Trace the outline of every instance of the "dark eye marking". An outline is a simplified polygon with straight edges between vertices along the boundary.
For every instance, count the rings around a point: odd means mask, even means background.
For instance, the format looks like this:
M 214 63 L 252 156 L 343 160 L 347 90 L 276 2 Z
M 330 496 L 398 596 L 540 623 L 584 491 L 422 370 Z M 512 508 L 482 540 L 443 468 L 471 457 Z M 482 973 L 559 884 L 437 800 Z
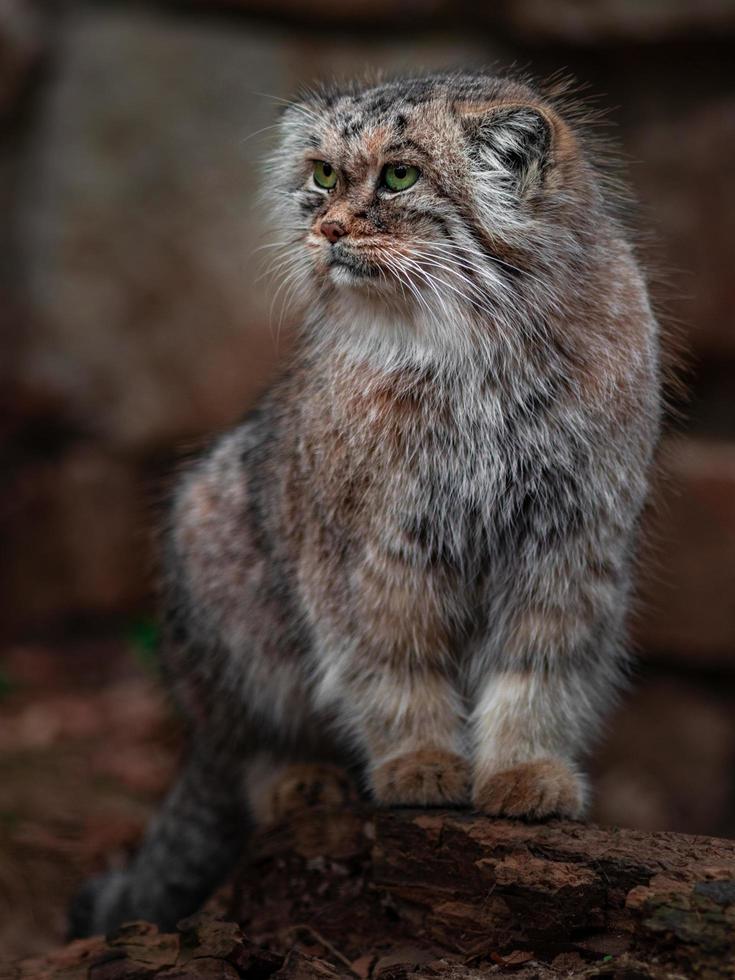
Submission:
M 303 215 L 311 215 L 320 209 L 326 209 L 327 204 L 324 194 L 314 191 L 309 190 L 304 192 L 298 201 L 298 206 L 299 212 Z
M 309 198 L 298 203 L 298 207 L 301 214 L 306 215 L 312 214 L 314 212 L 323 204 L 323 199 L 322 195 L 316 195 L 315 198 Z

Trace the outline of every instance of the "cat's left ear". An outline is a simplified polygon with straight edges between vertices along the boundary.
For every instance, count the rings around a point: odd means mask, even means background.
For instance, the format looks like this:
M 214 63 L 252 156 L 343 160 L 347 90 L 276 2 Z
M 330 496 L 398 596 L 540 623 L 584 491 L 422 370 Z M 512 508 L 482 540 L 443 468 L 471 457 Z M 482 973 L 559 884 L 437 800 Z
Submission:
M 456 106 L 473 155 L 482 171 L 493 172 L 503 177 L 509 188 L 519 200 L 527 199 L 542 188 L 547 178 L 553 159 L 555 136 L 555 125 L 550 115 L 543 109 L 534 106 L 521 104 L 485 106 L 465 103 Z

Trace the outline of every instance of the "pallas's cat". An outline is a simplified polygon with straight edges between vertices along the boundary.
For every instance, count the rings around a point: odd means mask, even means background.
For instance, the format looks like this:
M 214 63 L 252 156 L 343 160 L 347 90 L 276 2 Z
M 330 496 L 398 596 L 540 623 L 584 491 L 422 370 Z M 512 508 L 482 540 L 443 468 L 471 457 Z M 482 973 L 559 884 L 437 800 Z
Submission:
M 336 781 L 334 764 L 350 766 L 379 805 L 467 805 L 494 816 L 582 815 L 588 792 L 578 764 L 613 699 L 625 666 L 625 625 L 637 525 L 660 423 L 658 332 L 637 261 L 616 217 L 616 199 L 577 109 L 520 81 L 481 74 L 453 74 L 315 91 L 282 112 L 280 145 L 268 169 L 269 221 L 277 240 L 275 267 L 304 308 L 302 331 L 288 365 L 252 413 L 185 471 L 174 496 L 165 538 L 168 676 L 192 726 L 187 764 L 129 868 L 92 881 L 73 911 L 75 931 L 99 930 L 136 916 L 169 926 L 198 906 L 232 865 L 253 822 L 273 816 L 288 764 L 323 762 L 322 783 Z

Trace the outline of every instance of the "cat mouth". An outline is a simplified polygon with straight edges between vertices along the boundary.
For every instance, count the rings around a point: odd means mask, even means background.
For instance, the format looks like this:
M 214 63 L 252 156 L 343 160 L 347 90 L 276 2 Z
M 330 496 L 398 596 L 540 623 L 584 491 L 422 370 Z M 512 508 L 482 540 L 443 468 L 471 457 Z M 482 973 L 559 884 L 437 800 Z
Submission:
M 368 280 L 377 278 L 380 274 L 378 267 L 364 258 L 355 255 L 342 247 L 332 246 L 328 262 L 328 267 L 331 273 L 340 281 Z

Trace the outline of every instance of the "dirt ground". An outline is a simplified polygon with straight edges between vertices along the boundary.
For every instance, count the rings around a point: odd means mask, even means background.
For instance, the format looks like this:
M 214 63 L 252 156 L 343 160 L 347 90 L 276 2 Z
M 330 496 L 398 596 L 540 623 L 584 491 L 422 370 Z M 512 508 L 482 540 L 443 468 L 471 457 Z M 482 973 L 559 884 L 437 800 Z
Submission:
M 64 940 L 67 903 L 84 877 L 109 863 L 122 863 L 141 833 L 156 800 L 164 793 L 176 761 L 179 739 L 176 723 L 151 672 L 142 661 L 146 649 L 137 640 L 94 638 L 55 648 L 41 645 L 13 647 L 2 654 L 0 717 L 0 961 L 39 954 Z

